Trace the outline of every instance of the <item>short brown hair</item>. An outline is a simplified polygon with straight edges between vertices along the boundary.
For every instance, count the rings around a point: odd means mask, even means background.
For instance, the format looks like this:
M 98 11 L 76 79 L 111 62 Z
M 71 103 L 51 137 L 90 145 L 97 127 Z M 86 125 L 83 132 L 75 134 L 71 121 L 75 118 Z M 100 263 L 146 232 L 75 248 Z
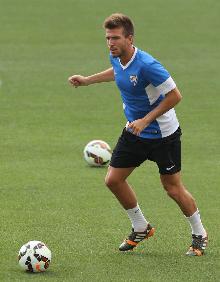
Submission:
M 119 13 L 114 13 L 105 19 L 103 26 L 106 29 L 111 29 L 123 27 L 124 31 L 124 34 L 126 37 L 130 35 L 134 36 L 134 25 L 130 18 L 127 16 L 123 14 Z

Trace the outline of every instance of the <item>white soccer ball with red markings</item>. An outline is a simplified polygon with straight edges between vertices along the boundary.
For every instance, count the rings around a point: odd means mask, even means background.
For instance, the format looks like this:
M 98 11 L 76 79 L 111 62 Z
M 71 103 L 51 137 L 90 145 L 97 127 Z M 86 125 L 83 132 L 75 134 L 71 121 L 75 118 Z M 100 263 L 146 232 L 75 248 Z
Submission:
M 84 157 L 87 163 L 91 166 L 104 166 L 106 165 L 110 162 L 111 156 L 112 155 L 110 146 L 104 141 L 100 140 L 93 140 L 86 145 L 84 149 Z
M 27 271 L 30 272 L 41 272 L 46 271 L 47 267 L 48 268 L 51 261 L 51 252 L 48 248 L 43 242 L 39 241 L 29 241 L 29 242 L 23 245 L 19 251 L 18 258 L 19 264 L 22 268 L 22 269 Z

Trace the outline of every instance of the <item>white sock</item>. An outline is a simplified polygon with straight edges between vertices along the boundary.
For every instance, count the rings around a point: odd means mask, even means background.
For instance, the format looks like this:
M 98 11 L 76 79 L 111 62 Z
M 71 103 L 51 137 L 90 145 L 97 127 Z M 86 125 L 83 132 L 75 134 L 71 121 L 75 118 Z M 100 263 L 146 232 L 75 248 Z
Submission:
M 137 206 L 131 209 L 126 210 L 126 211 L 131 222 L 135 232 L 141 232 L 145 231 L 147 226 L 149 222 L 147 221 L 142 213 L 140 208 L 138 204 L 137 205 Z
M 201 221 L 199 210 L 197 208 L 197 210 L 192 216 L 188 217 L 187 218 L 191 227 L 192 231 L 192 234 L 198 235 L 202 235 L 202 237 L 206 237 L 207 234 L 205 230 Z

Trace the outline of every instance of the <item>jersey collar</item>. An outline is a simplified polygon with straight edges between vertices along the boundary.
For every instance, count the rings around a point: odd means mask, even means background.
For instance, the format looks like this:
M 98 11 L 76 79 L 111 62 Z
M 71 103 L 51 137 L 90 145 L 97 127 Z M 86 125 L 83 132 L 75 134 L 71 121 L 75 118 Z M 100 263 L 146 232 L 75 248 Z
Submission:
M 120 60 L 118 57 L 120 65 L 122 68 L 124 70 L 129 67 L 129 66 L 133 61 L 135 58 L 138 50 L 137 47 L 134 46 L 135 50 L 133 54 L 133 55 L 130 60 L 126 65 L 122 65 Z

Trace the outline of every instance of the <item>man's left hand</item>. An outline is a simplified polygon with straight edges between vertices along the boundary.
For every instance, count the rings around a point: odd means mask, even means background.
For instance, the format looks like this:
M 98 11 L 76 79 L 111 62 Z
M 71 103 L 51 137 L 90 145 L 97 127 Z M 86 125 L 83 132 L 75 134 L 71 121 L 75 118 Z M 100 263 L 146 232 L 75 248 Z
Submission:
M 132 129 L 132 133 L 138 136 L 140 135 L 140 134 L 144 129 L 145 128 L 148 126 L 148 122 L 147 124 L 146 120 L 142 119 L 138 119 L 134 121 L 130 123 L 128 123 L 130 124 L 126 127 Z

